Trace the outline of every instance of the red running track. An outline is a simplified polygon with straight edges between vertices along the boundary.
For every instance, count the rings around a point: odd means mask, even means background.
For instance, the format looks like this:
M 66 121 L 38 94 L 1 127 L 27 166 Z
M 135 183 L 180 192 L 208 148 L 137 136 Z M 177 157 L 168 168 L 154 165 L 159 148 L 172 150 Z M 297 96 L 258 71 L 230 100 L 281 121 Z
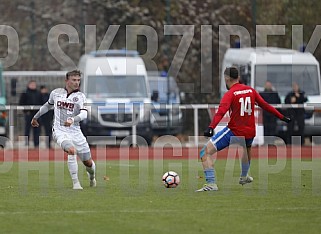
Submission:
M 163 148 L 149 148 L 145 147 L 137 148 L 120 147 L 122 148 L 113 147 L 109 148 L 91 148 L 92 156 L 94 160 L 143 160 L 166 159 L 180 160 L 185 159 L 197 159 L 201 148 L 192 147 L 190 148 L 173 148 L 169 147 Z M 255 158 L 302 158 L 308 159 L 315 158 L 321 158 L 321 146 L 307 146 L 303 147 L 295 146 L 260 146 L 252 148 L 252 157 Z M 59 161 L 66 160 L 67 156 L 61 149 L 29 149 L 26 148 L 22 149 L 4 150 L 0 151 L 0 162 L 9 161 Z M 232 158 L 242 154 L 242 149 L 239 147 L 231 147 L 220 151 L 217 155 L 217 159 L 225 159 L 229 157 Z

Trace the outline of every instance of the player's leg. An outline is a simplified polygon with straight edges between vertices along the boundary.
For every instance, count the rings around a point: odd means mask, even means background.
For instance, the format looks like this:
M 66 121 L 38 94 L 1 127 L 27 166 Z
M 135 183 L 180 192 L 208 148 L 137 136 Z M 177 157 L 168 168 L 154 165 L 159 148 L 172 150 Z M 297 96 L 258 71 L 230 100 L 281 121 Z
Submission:
M 214 166 L 212 155 L 216 153 L 217 151 L 216 147 L 209 141 L 203 148 L 200 153 L 200 155 L 204 172 L 206 181 L 209 184 L 215 184 L 216 182 Z
M 196 192 L 215 191 L 219 190 L 218 189 L 216 182 L 215 172 L 214 165 L 212 157 L 213 154 L 217 152 L 217 151 L 214 145 L 209 141 L 202 149 L 200 152 L 200 156 L 202 163 L 204 173 L 205 177 L 206 183 L 201 189 L 196 190 Z
M 248 175 L 249 167 L 250 169 L 251 159 L 251 145 L 246 145 L 248 146 L 244 147 L 243 154 L 241 161 L 241 173 L 239 183 L 240 184 L 242 185 L 253 182 L 253 178 L 252 177 Z
M 78 166 L 77 159 L 76 150 L 74 146 L 70 140 L 66 140 L 61 143 L 61 147 L 62 147 L 64 151 L 68 153 L 68 159 L 67 161 L 68 169 L 70 173 L 72 179 L 73 185 L 73 189 L 83 189 L 80 184 L 78 177 Z
M 94 160 L 92 159 L 90 149 L 85 137 L 81 134 L 82 135 L 77 135 L 77 139 L 75 139 L 74 143 L 77 149 L 77 153 L 79 157 L 85 166 L 89 179 L 90 183 L 90 187 L 96 187 L 96 177 L 95 179 L 96 171 L 96 166 Z
M 248 173 L 250 166 L 250 155 L 249 155 L 251 152 L 251 147 L 244 147 L 242 159 L 241 157 L 241 175 L 239 176 L 244 177 L 246 177 Z
M 73 189 L 83 189 L 79 181 L 78 176 L 78 169 L 77 156 L 75 155 L 68 155 L 68 162 L 67 160 L 68 169 L 70 173 L 72 179 L 73 185 Z
M 75 147 L 72 142 L 66 135 L 64 132 L 56 131 L 58 130 L 53 129 L 53 138 L 57 143 L 68 155 L 67 164 L 70 175 L 72 179 L 73 185 L 73 189 L 82 189 L 78 177 L 78 165 L 77 160 L 76 151 Z
M 96 177 L 95 179 L 96 171 L 96 166 L 94 161 L 91 157 L 91 153 L 89 150 L 88 152 L 78 153 L 79 158 L 81 159 L 86 168 L 86 169 L 90 183 L 90 187 L 96 187 Z
M 96 166 L 94 160 L 91 158 L 85 161 L 83 161 L 83 163 L 86 167 L 86 169 L 90 182 L 90 187 L 96 187 L 96 180 L 95 176 L 96 172 Z
M 230 137 L 235 135 L 226 127 L 213 136 L 202 149 L 200 152 L 200 156 L 202 163 L 203 168 L 206 181 L 207 184 L 202 188 L 198 190 L 197 191 L 197 192 L 208 191 L 217 191 L 218 189 L 217 185 L 216 184 L 216 179 L 214 165 L 212 155 L 228 146 L 230 142 Z

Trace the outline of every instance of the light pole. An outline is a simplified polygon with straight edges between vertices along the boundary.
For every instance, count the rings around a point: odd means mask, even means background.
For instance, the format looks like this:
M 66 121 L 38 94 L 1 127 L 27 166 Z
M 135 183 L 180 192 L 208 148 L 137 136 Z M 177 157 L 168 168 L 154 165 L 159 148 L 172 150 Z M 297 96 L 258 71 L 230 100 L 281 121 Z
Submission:
M 251 2 L 252 20 L 252 27 L 254 35 L 252 38 L 253 38 L 252 45 L 252 47 L 256 47 L 256 0 L 252 0 Z
M 82 52 L 83 54 L 85 51 L 85 30 L 87 18 L 87 9 L 89 2 L 90 4 L 89 0 L 84 0 L 82 1 L 81 10 L 81 18 L 80 29 L 81 39 L 81 43 L 83 44 L 81 53 Z
M 31 57 L 32 69 L 34 69 L 34 57 L 35 41 L 35 14 L 34 16 L 35 8 L 35 4 L 34 0 L 33 0 L 30 2 L 30 6 L 31 12 L 30 10 L 31 27 L 31 33 L 30 37 L 31 47 Z
M 171 7 L 171 0 L 166 0 L 166 21 L 167 25 L 170 25 L 171 23 L 171 13 L 170 15 Z M 167 73 L 167 108 L 170 103 L 170 82 L 169 67 L 171 66 L 168 66 Z M 170 40 L 168 36 L 167 38 L 166 43 L 167 45 L 166 49 L 167 48 L 166 54 L 169 64 L 170 59 L 170 55 L 169 57 L 170 51 Z M 166 108 L 167 118 L 167 134 L 169 134 L 170 130 L 170 128 L 169 123 L 170 125 L 169 117 L 170 117 L 169 113 L 169 109 Z

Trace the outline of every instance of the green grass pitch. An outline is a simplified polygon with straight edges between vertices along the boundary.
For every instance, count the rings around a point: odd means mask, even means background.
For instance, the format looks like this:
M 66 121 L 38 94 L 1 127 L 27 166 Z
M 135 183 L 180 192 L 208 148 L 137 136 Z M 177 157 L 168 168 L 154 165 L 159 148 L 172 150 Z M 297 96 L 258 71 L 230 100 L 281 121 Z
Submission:
M 301 180 L 300 184 L 295 184 L 297 175 L 293 175 L 293 165 L 289 159 L 285 161 L 285 168 L 276 173 L 267 176 L 257 160 L 252 160 L 251 169 L 251 174 L 254 178 L 254 183 L 242 187 L 238 182 L 238 177 L 240 170 L 238 162 L 234 164 L 226 160 L 217 160 L 216 164 L 219 192 L 197 193 L 193 192 L 202 185 L 204 181 L 200 163 L 196 161 L 179 160 L 121 161 L 97 161 L 97 180 L 98 184 L 96 188 L 90 188 L 83 166 L 79 163 L 80 177 L 84 191 L 72 191 L 71 182 L 65 162 L 19 162 L 0 164 L 0 225 L 1 233 L 162 233 L 304 233 L 320 233 L 321 227 L 321 188 L 317 186 L 321 183 L 313 180 L 321 180 L 321 167 L 319 171 L 303 170 L 299 176 Z M 168 170 L 173 170 L 179 173 L 182 183 L 175 189 L 166 189 L 161 182 L 161 176 Z M 269 159 L 269 164 L 274 165 L 275 161 Z M 109 177 L 105 181 L 104 176 Z

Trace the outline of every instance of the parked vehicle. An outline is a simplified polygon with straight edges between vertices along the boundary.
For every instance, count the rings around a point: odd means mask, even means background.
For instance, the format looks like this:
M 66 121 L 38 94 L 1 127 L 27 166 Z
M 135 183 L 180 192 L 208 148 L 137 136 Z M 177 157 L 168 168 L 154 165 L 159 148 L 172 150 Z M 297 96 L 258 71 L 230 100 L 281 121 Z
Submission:
M 152 94 L 152 98 L 151 123 L 154 134 L 159 135 L 175 135 L 181 132 L 182 128 L 182 112 L 179 108 L 179 104 L 181 103 L 180 97 L 180 93 L 175 79 L 171 76 L 167 77 L 167 74 L 163 74 L 156 72 L 148 72 L 148 78 L 150 89 Z M 165 108 L 167 103 L 169 108 Z
M 3 77 L 2 66 L 0 62 L 0 106 L 1 104 L 0 113 L 0 136 L 7 136 L 7 125 L 8 127 L 7 120 L 7 111 L 5 107 L 6 103 L 6 96 L 5 83 Z
M 286 94 L 292 90 L 292 83 L 296 82 L 308 97 L 308 104 L 313 107 L 321 103 L 320 70 L 319 63 L 311 53 L 301 52 L 295 50 L 271 47 L 260 47 L 258 48 L 250 48 L 228 49 L 225 54 L 222 66 L 220 92 L 222 96 L 227 91 L 224 82 L 224 69 L 229 66 L 237 66 L 239 69 L 242 82 L 254 88 L 260 92 L 264 90 L 264 85 L 267 80 L 271 81 L 273 85 L 280 95 L 281 101 L 283 104 Z M 305 129 L 305 136 L 321 136 L 321 111 L 317 110 L 306 110 Z M 280 121 L 278 123 L 278 131 L 280 136 L 284 137 L 287 126 Z
M 86 93 L 88 105 L 90 103 L 90 118 L 82 123 L 82 128 L 86 136 L 92 136 L 87 140 L 92 144 L 96 141 L 104 139 L 103 136 L 113 136 L 121 140 L 132 134 L 132 126 L 136 124 L 137 130 L 137 134 L 143 137 L 149 145 L 152 140 L 152 131 L 150 121 L 150 106 L 151 100 L 145 65 L 137 51 L 121 50 L 104 50 L 102 51 L 94 51 L 88 54 L 83 55 L 79 62 L 79 68 L 83 73 L 83 82 L 81 86 L 82 92 Z

